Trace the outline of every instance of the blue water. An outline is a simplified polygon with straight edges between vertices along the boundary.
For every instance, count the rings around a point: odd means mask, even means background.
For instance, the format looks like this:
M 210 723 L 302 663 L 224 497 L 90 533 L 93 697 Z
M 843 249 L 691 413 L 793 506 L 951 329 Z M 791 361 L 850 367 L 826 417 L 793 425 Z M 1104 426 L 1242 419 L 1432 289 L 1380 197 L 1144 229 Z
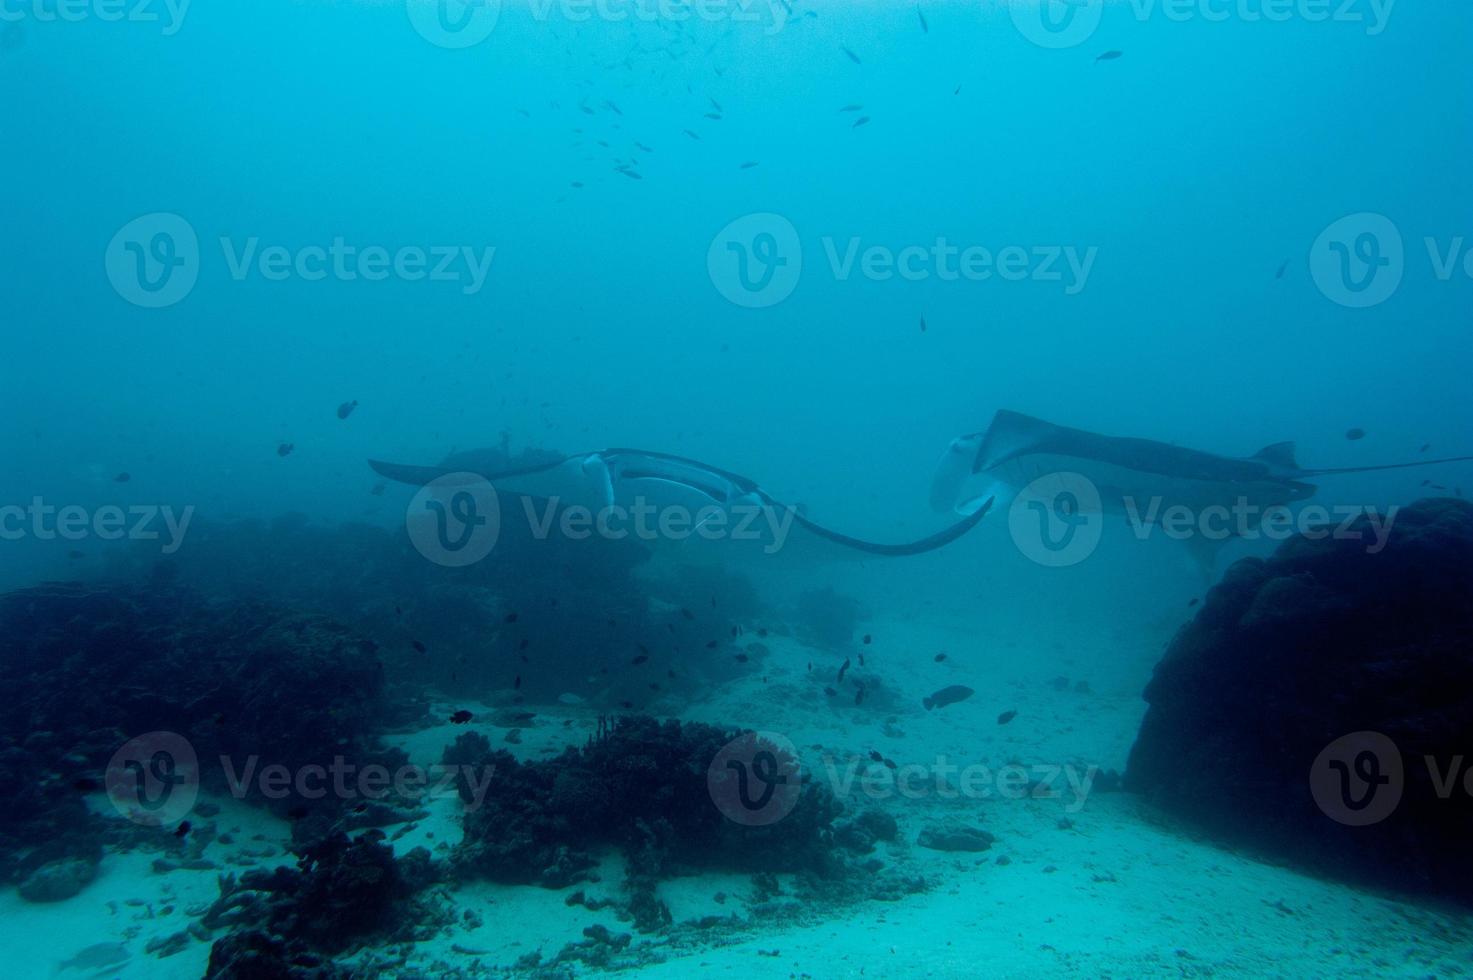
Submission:
M 1144 1 L 1082 6 L 1081 35 L 1029 33 L 1038 13 L 1027 4 L 754 3 L 745 16 L 572 16 L 566 7 L 502 3 L 484 40 L 436 26 L 431 3 L 268 1 L 119 6 L 158 19 L 104 17 L 100 1 L 63 18 L 51 0 L 0 0 L 0 187 L 1 337 L 0 504 L 191 508 L 198 523 L 301 512 L 315 521 L 402 528 L 407 491 L 375 495 L 369 457 L 432 464 L 451 451 L 501 443 L 568 453 L 626 445 L 679 454 L 749 476 L 827 526 L 882 541 L 917 539 L 948 522 L 926 507 L 932 466 L 949 441 L 1008 408 L 1097 432 L 1138 436 L 1238 457 L 1289 439 L 1306 467 L 1346 467 L 1473 452 L 1468 330 L 1473 307 L 1473 108 L 1466 76 L 1473 12 L 1458 4 L 1352 2 L 1325 23 L 1308 2 L 1269 22 L 1260 3 L 1194 5 L 1180 18 Z M 1112 540 L 1070 580 L 1026 562 L 995 519 L 947 550 L 903 568 L 879 562 L 774 581 L 779 595 L 838 582 L 883 616 L 1009 617 L 1019 635 L 1065 636 L 1122 693 L 1144 684 L 1160 636 L 1123 666 L 1100 637 L 1157 622 L 1203 590 L 1196 567 L 1176 549 Z M 120 544 L 19 534 L 0 543 L 0 588 L 97 575 Z M 1425 496 L 1424 479 L 1473 490 L 1466 464 L 1336 477 L 1321 484 L 1322 502 L 1384 507 Z M 955 275 L 927 252 L 937 245 L 1017 252 L 1018 277 Z M 916 250 L 912 276 L 843 268 L 848 249 Z M 1344 265 L 1321 235 L 1342 218 L 1370 213 L 1333 238 L 1350 249 Z M 341 269 L 317 256 L 337 240 L 356 253 Z M 728 250 L 722 229 L 750 214 L 744 237 Z M 361 263 L 364 249 L 382 249 L 378 275 Z M 1227 559 L 1272 549 L 1238 542 Z M 755 288 L 770 271 L 785 297 Z

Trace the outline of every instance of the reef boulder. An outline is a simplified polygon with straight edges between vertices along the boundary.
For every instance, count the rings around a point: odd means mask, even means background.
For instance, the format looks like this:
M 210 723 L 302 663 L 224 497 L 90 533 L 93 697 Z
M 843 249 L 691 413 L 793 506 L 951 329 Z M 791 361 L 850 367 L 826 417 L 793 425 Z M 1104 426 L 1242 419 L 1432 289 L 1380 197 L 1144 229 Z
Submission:
M 1461 500 L 1434 498 L 1401 509 L 1381 550 L 1364 516 L 1347 529 L 1286 541 L 1271 558 L 1239 560 L 1210 592 L 1196 618 L 1177 634 L 1144 693 L 1150 706 L 1130 756 L 1124 786 L 1227 840 L 1340 877 L 1473 899 L 1473 849 L 1466 844 L 1473 822 L 1473 642 L 1473 507 Z

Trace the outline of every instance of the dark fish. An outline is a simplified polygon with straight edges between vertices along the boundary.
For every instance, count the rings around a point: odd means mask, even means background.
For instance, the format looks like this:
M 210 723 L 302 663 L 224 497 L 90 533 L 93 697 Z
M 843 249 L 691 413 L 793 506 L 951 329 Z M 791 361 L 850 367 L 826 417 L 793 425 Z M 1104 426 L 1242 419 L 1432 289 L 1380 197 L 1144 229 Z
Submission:
M 839 671 L 837 677 L 837 683 L 842 684 L 844 676 L 850 666 L 850 662 L 849 658 L 846 658 Z
M 946 652 L 940 652 L 933 657 L 935 663 L 940 663 L 946 660 L 948 655 Z
M 623 114 L 619 107 L 611 100 L 605 100 L 603 105 L 622 117 Z
M 869 634 L 865 634 L 862 638 L 862 642 L 865 646 L 871 644 L 872 640 L 872 636 Z
M 280 443 L 277 448 L 277 453 L 279 457 L 285 457 L 291 454 L 294 449 L 294 444 L 286 443 Z
M 659 692 L 661 690 L 661 686 L 655 682 L 651 682 L 648 686 L 651 691 Z
M 1196 606 L 1199 602 L 1199 598 L 1194 598 L 1189 601 L 1188 608 Z
M 922 11 L 917 7 L 917 13 L 920 25 L 923 33 L 928 33 L 929 29 L 927 21 Z
M 863 653 L 858 653 L 858 660 L 859 666 L 864 667 L 865 665 L 865 659 Z
M 860 117 L 856 120 L 851 128 L 857 128 L 867 124 L 870 120 L 869 116 L 865 115 Z
M 960 702 L 969 698 L 976 692 L 972 689 L 963 685 L 951 685 L 936 692 L 932 695 L 923 699 L 923 706 L 928 710 Z
M 508 624 L 516 623 L 518 619 L 518 613 L 514 612 L 511 612 L 504 617 L 504 622 Z
M 642 655 L 637 656 L 631 661 L 631 665 L 637 666 L 646 663 L 650 658 L 646 655 L 640 654 Z
M 121 483 L 128 483 L 131 479 L 131 475 L 127 472 L 120 472 L 114 477 L 114 482 Z
M 861 59 L 850 49 L 846 46 L 841 45 L 841 49 L 846 56 L 855 64 L 862 64 Z
M 718 122 L 724 118 L 721 114 L 713 112 L 704 113 L 704 118 L 710 119 Z
M 688 608 L 683 608 L 680 610 L 683 617 L 688 620 L 694 620 L 694 615 Z
M 836 696 L 837 692 L 834 688 L 830 687 L 825 687 L 824 690 L 825 696 L 832 697 Z
M 308 808 L 304 806 L 298 806 L 292 808 L 287 811 L 287 816 L 293 820 L 300 820 L 305 818 L 309 812 Z
M 920 316 L 919 321 L 920 331 L 923 333 L 927 331 L 927 324 L 924 316 Z
M 757 161 L 746 161 L 741 164 L 739 169 L 749 169 L 757 167 L 759 165 Z
M 1356 427 L 1346 431 L 1345 438 L 1350 441 L 1357 441 L 1365 437 L 1366 433 L 1363 429 Z
M 1123 56 L 1123 52 L 1119 50 L 1109 50 L 1104 52 L 1095 59 L 1096 62 L 1117 60 Z
M 764 638 L 768 636 L 770 632 L 765 628 L 760 628 L 756 631 L 758 636 Z
M 954 90 L 953 95 L 957 95 L 961 92 L 962 85 L 959 84 Z
M 744 653 L 739 653 L 734 656 L 736 660 L 741 663 L 747 663 L 750 659 L 748 655 Z
M 1427 452 L 1430 448 L 1431 443 L 1425 443 L 1420 447 L 1419 452 L 1423 453 Z
M 997 725 L 1005 725 L 1012 721 L 1017 715 L 1017 710 L 1009 710 L 1000 714 L 997 718 Z
M 522 679 L 520 675 L 516 675 L 514 679 L 514 690 L 519 690 L 522 685 Z
M 1289 260 L 1284 260 L 1282 264 L 1278 268 L 1275 276 L 1276 280 L 1281 280 L 1284 276 L 1290 263 Z
M 634 706 L 632 702 L 626 700 L 620 702 L 621 707 L 625 708 L 627 710 L 633 709 Z
M 525 650 L 529 644 L 529 639 L 525 638 L 520 640 L 517 650 Z
M 345 402 L 340 404 L 337 409 L 337 417 L 341 420 L 346 420 L 353 412 L 359 404 L 356 400 Z
M 732 626 L 730 632 L 733 637 L 738 637 L 740 634 L 739 628 L 736 626 Z
M 861 682 L 859 682 L 855 697 L 854 703 L 857 707 L 862 704 L 865 692 L 865 685 Z
M 624 168 L 616 168 L 619 172 L 632 179 L 641 180 L 643 179 L 642 175 L 632 169 Z
M 646 145 L 640 142 L 636 141 L 634 145 L 642 152 L 654 152 L 652 147 Z
M 412 648 L 417 652 L 422 654 L 427 652 L 426 646 L 421 642 L 417 640 L 413 640 L 411 643 Z
M 713 98 L 708 95 L 708 100 L 717 112 L 724 112 L 722 105 Z
M 174 836 L 181 839 L 187 836 L 191 830 L 191 823 L 187 820 L 181 822 L 174 832 Z
M 849 104 L 840 108 L 838 111 L 842 113 L 847 112 L 856 112 L 862 110 L 863 106 L 860 104 Z
M 374 496 L 382 496 L 386 489 L 386 483 L 380 482 L 371 487 L 370 494 Z
M 467 710 L 462 709 L 457 711 L 450 716 L 449 721 L 453 724 L 459 725 L 469 723 L 473 718 L 472 713 Z
M 713 640 L 706 643 L 706 649 L 715 649 L 718 645 L 718 641 Z
M 688 129 L 684 129 L 683 131 L 686 135 L 692 139 L 696 140 L 700 140 L 702 138 L 698 134 Z

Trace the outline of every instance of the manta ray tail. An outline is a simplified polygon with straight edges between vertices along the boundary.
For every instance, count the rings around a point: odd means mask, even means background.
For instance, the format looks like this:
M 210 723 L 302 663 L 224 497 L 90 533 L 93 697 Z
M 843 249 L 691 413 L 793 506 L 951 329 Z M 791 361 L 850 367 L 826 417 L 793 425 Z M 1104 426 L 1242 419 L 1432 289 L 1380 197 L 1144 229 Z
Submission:
M 1473 456 L 1457 456 L 1390 464 L 1304 470 L 1300 471 L 1299 476 L 1308 477 L 1358 473 L 1416 467 L 1456 462 L 1473 461 Z
M 991 507 L 993 500 L 989 498 L 979 506 L 969 516 L 926 538 L 913 542 L 898 544 L 887 544 L 867 541 L 839 533 L 814 523 L 794 510 L 793 515 L 794 522 L 817 536 L 854 550 L 885 557 L 900 557 L 916 555 L 939 549 L 961 537 L 977 525 Z

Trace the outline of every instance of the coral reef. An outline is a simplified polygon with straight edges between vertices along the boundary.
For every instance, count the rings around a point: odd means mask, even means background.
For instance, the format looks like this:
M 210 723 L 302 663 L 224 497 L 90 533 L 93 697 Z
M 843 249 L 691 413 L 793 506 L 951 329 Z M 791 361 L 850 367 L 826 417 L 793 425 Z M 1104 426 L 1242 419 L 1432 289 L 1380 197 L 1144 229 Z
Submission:
M 619 847 L 628 859 L 628 912 L 640 930 L 649 931 L 668 925 L 669 913 L 654 895 L 654 883 L 687 867 L 802 872 L 822 877 L 839 875 L 847 868 L 833 841 L 832 824 L 843 808 L 823 786 L 804 783 L 788 815 L 766 826 L 745 826 L 728 819 L 713 801 L 707 781 L 707 766 L 739 732 L 696 723 L 660 722 L 647 716 L 618 718 L 581 749 L 570 749 L 551 761 L 520 763 L 504 751 L 493 751 L 485 737 L 469 732 L 446 750 L 443 762 L 481 772 L 495 771 L 479 801 L 462 768 L 460 791 L 466 803 L 465 836 L 454 857 L 460 874 L 561 887 L 586 878 L 600 848 Z
M 1150 706 L 1129 759 L 1125 785 L 1170 810 L 1237 842 L 1337 875 L 1473 898 L 1473 851 L 1466 846 L 1473 805 L 1460 768 L 1473 741 L 1473 506 L 1459 499 L 1424 500 L 1400 510 L 1383 550 L 1373 550 L 1374 536 L 1364 517 L 1344 532 L 1286 541 L 1270 559 L 1238 561 L 1210 593 L 1195 619 L 1179 631 L 1144 694 Z

